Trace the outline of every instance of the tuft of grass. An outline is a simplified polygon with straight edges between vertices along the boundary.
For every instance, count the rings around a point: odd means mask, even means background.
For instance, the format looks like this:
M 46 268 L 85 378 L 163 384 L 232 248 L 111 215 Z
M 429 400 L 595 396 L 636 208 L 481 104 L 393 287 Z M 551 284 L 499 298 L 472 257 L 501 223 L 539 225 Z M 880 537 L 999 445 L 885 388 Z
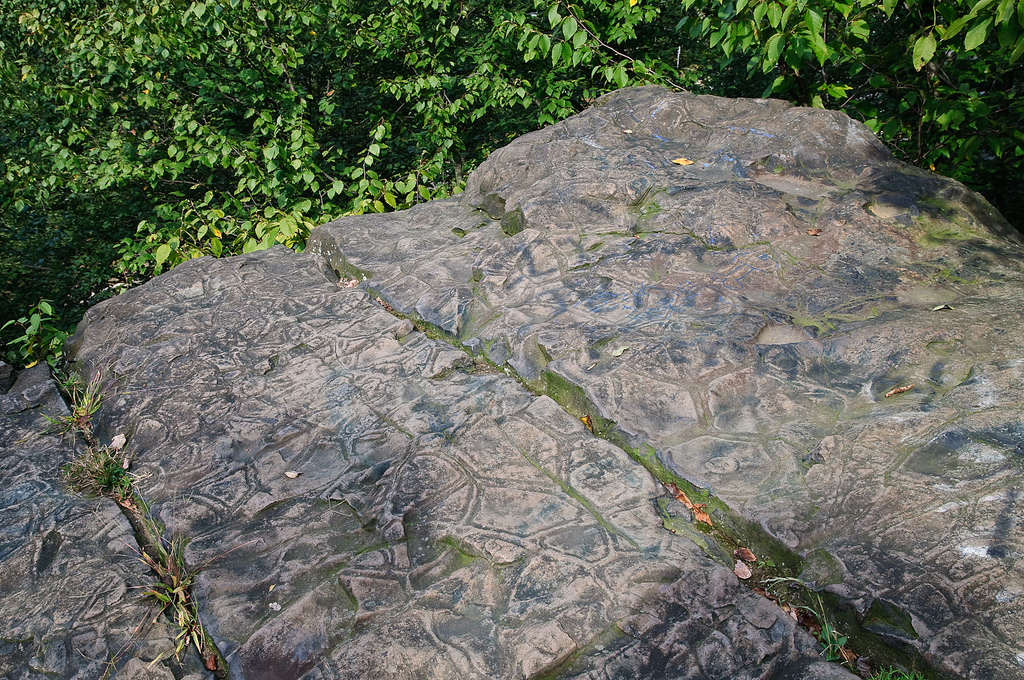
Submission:
M 191 643 L 204 660 L 209 654 L 206 643 L 206 636 L 198 617 L 197 609 L 192 596 L 192 587 L 197 572 L 189 568 L 184 557 L 184 551 L 190 540 L 176 535 L 166 549 L 162 545 L 158 550 L 144 549 L 142 553 L 142 560 L 158 576 L 159 581 L 151 586 L 145 594 L 155 598 L 161 606 L 161 612 L 168 616 L 178 627 L 175 655 L 179 656 Z
M 906 672 L 898 669 L 887 669 L 878 672 L 871 676 L 871 680 L 924 680 L 924 676 L 920 675 L 915 671 Z
M 849 650 L 844 649 L 848 641 L 848 637 L 840 633 L 826 616 L 824 604 L 819 594 L 812 589 L 809 584 L 798 578 L 792 577 L 777 577 L 764 580 L 764 584 L 768 587 L 784 584 L 800 586 L 809 597 L 808 604 L 797 604 L 789 603 L 791 607 L 802 609 L 814 616 L 821 629 L 815 634 L 823 648 L 822 653 L 826 660 L 831 662 L 850 663 Z M 780 600 L 785 599 L 779 594 Z
M 58 382 L 70 405 L 71 415 L 54 418 L 46 416 L 55 432 L 61 434 L 70 432 L 72 435 L 81 434 L 89 446 L 94 448 L 98 445 L 94 438 L 91 419 L 98 410 L 102 402 L 102 395 L 100 381 L 96 378 L 84 384 L 80 377 L 74 374 L 66 374 L 58 376 Z
M 121 504 L 131 497 L 133 489 L 133 476 L 127 469 L 127 458 L 108 447 L 89 447 L 83 455 L 62 467 L 62 474 L 67 485 L 70 489 L 87 497 L 109 497 Z

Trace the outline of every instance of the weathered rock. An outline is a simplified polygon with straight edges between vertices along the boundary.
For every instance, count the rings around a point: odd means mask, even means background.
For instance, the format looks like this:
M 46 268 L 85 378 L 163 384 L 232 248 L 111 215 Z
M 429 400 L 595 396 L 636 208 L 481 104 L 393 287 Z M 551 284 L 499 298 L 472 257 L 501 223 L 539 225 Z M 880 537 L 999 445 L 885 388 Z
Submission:
M 534 396 L 501 371 L 474 372 L 465 352 L 406 328 L 361 290 L 336 286 L 313 257 L 277 249 L 226 260 L 197 260 L 94 308 L 83 321 L 73 346 L 77 361 L 112 384 L 94 423 L 101 442 L 127 432 L 141 493 L 170 532 L 190 536 L 189 561 L 203 567 L 197 590 L 204 622 L 231 663 L 232 678 L 375 677 L 397 678 L 536 677 L 571 661 L 576 672 L 597 676 L 648 669 L 665 677 L 763 677 L 817 659 L 816 644 L 774 605 L 742 587 L 728 568 L 711 560 L 691 541 L 663 530 L 651 500 L 662 492 L 646 471 L 548 398 Z
M 0 605 L 0 677 L 12 680 L 43 678 L 99 678 L 109 669 L 134 657 L 147 662 L 173 650 L 174 631 L 167 625 L 153 625 L 154 608 L 140 592 L 151 580 L 134 550 L 132 531 L 113 503 L 78 499 L 68 495 L 60 478 L 60 467 L 82 450 L 68 435 L 44 434 L 54 426 L 47 418 L 58 419 L 70 415 L 44 363 L 22 372 L 8 393 L 0 395 Z
M 959 184 L 897 164 L 864 128 L 835 113 L 792 108 L 780 102 L 716 99 L 645 88 L 622 91 L 577 117 L 524 137 L 491 156 L 460 196 L 391 215 L 351 217 L 316 230 L 307 255 L 276 249 L 223 260 L 198 259 L 91 309 L 70 346 L 81 369 L 106 387 L 94 424 L 101 443 L 125 435 L 141 493 L 169 532 L 189 536 L 202 619 L 226 655 L 234 678 L 509 678 L 538 676 L 687 678 L 850 677 L 839 665 L 821 663 L 817 645 L 779 607 L 744 588 L 733 573 L 733 552 L 691 526 L 688 512 L 619 447 L 592 435 L 578 416 L 651 463 L 706 487 L 804 556 L 804 577 L 854 605 L 866 628 L 926 654 L 933 663 L 962 678 L 1018 677 L 1024 653 L 1016 503 L 1021 455 L 1020 247 L 1001 218 Z M 27 641 L 0 646 L 0 673 L 31 678 L 44 659 L 58 677 L 92 677 L 108 658 L 124 677 L 161 677 L 163 663 L 148 665 L 171 641 L 164 625 L 140 635 L 134 627 L 154 614 L 137 590 L 152 578 L 130 554 L 131 532 L 112 504 L 71 498 L 60 489 L 56 468 L 73 454 L 69 443 L 51 436 L 20 441 L 46 424 L 32 409 L 53 387 L 38 375 L 4 397 L 0 497 L 6 533 L 0 558 L 0 639 Z M 120 584 L 80 613 L 79 594 L 113 573 Z M 62 536 L 54 568 L 35 569 L 53 529 Z M 430 323 L 453 337 L 428 338 L 388 311 Z M 11 491 L 28 479 L 36 495 Z M 338 286 L 330 270 L 360 285 Z
M 865 127 L 836 112 L 796 108 L 779 101 L 719 99 L 644 88 L 615 93 L 580 115 L 521 138 L 493 155 L 473 174 L 461 196 L 398 214 L 344 219 L 316 230 L 310 244 L 341 276 L 354 277 L 401 313 L 416 315 L 457 338 L 463 346 L 513 370 L 536 389 L 555 390 L 611 422 L 633 446 L 652 445 L 662 465 L 705 487 L 808 558 L 805 577 L 851 601 L 866 617 L 876 597 L 902 613 L 902 633 L 882 624 L 875 628 L 924 651 L 936 665 L 963 677 L 1020 677 L 1024 652 L 1024 581 L 1018 566 L 1023 545 L 1017 523 L 1024 436 L 1020 415 L 1024 386 L 1022 254 L 1019 236 L 982 199 L 955 182 L 896 162 Z M 583 389 L 581 401 L 566 385 Z

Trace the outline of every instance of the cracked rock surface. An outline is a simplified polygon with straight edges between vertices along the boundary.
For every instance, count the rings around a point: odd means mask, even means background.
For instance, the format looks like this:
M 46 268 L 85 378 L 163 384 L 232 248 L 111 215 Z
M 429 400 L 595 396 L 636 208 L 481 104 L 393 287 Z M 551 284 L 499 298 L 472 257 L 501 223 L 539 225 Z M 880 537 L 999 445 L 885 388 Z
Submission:
M 394 214 L 345 218 L 315 230 L 305 255 L 278 248 L 232 258 L 194 260 L 90 310 L 69 347 L 80 369 L 105 387 L 93 424 L 100 442 L 125 434 L 139 491 L 168 533 L 188 536 L 201 619 L 227 657 L 231 678 L 523 678 L 849 678 L 843 667 L 823 662 L 815 641 L 774 604 L 743 587 L 703 533 L 665 530 L 665 515 L 687 512 L 623 448 L 593 435 L 578 415 L 592 415 L 619 443 L 721 498 L 803 558 L 803 578 L 841 598 L 868 629 L 918 651 L 943 672 L 965 678 L 1018 678 L 1024 669 L 1019 483 L 1024 452 L 1021 246 L 1002 218 L 958 183 L 896 163 L 866 129 L 839 114 L 759 100 L 730 100 L 639 88 L 619 91 L 578 116 L 528 135 L 491 155 L 459 196 Z M 43 369 L 23 372 L 1 401 L 0 675 L 8 677 L 184 677 L 206 671 L 157 659 L 173 638 L 140 593 L 150 578 L 127 546 L 132 534 L 113 504 L 74 498 L 61 489 L 57 468 L 75 454 L 69 441 L 37 435 L 64 407 Z M 427 337 L 402 316 L 441 331 Z
M 336 286 L 314 257 L 279 249 L 223 260 L 196 260 L 92 310 L 75 341 L 76 358 L 112 384 L 96 421 L 100 440 L 128 432 L 140 490 L 168 531 L 191 537 L 188 560 L 203 567 L 197 591 L 201 617 L 239 678 L 398 678 L 535 677 L 571 661 L 574 672 L 596 677 L 646 672 L 667 677 L 763 677 L 818 660 L 817 646 L 783 611 L 741 586 L 729 569 L 709 559 L 694 543 L 663 530 L 651 499 L 663 493 L 648 473 L 620 449 L 596 437 L 547 396 L 535 396 L 502 372 L 457 370 L 472 363 L 463 351 L 408 329 L 361 290 Z M 82 548 L 73 543 L 62 550 L 69 557 Z
M 349 218 L 318 228 L 309 244 L 342 276 L 358 279 L 400 312 L 419 316 L 535 386 L 571 385 L 584 391 L 587 403 L 636 445 L 650 444 L 662 465 L 717 495 L 806 558 L 804 577 L 848 600 L 870 627 L 925 653 L 939 668 L 966 678 L 1020 677 L 1024 670 L 1024 583 L 1019 522 L 1024 435 L 1020 412 L 1024 386 L 1021 238 L 983 199 L 951 180 L 895 162 L 868 129 L 837 112 L 792 107 L 784 102 L 675 94 L 653 87 L 619 91 L 574 118 L 522 137 L 494 154 L 471 176 L 463 195 L 399 214 Z M 879 607 L 899 615 L 875 617 Z

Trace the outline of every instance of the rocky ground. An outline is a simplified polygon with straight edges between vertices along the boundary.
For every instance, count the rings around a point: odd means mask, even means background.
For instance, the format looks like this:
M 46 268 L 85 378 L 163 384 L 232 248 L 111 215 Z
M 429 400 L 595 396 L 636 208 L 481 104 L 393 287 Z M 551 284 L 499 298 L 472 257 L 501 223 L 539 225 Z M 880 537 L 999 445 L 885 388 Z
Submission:
M 99 386 L 103 401 L 90 421 L 95 440 L 125 460 L 145 514 L 164 537 L 187 536 L 199 615 L 235 678 L 472 677 L 841 678 L 850 672 L 823 660 L 818 619 L 795 621 L 787 601 L 810 603 L 851 638 L 844 648 L 850 670 L 914 665 L 951 678 L 1016 678 L 1024 674 L 1024 581 L 1017 505 L 1024 452 L 1021 239 L 982 199 L 953 181 L 897 163 L 867 129 L 840 114 L 763 100 L 727 100 L 639 87 L 612 94 L 578 116 L 518 139 L 486 160 L 461 195 L 399 213 L 345 218 L 316 229 L 304 255 L 278 248 L 224 260 L 198 259 L 91 309 L 69 347 L 83 380 Z M 152 579 L 126 514 L 111 499 L 84 499 L 65 488 L 59 467 L 94 445 L 42 432 L 68 410 L 44 366 L 22 372 L 0 403 L 0 676 L 158 678 L 209 675 L 198 654 L 174 656 L 176 630 L 145 592 Z

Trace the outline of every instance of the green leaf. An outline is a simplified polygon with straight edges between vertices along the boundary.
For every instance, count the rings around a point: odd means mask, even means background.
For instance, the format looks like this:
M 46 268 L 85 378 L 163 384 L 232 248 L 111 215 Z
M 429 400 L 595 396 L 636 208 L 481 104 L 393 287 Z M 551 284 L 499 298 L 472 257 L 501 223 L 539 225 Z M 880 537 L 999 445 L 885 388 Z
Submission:
M 615 69 L 613 74 L 613 78 L 620 88 L 626 87 L 628 81 L 628 77 L 622 65 L 620 63 Z
M 1012 0 L 1002 0 L 996 12 L 996 19 L 995 21 L 996 25 L 1002 24 L 1008 21 L 1013 16 L 1015 8 L 1014 1 Z
M 569 16 L 564 19 L 561 25 L 563 34 L 565 40 L 571 40 L 578 28 L 578 24 L 575 18 Z
M 768 8 L 767 13 L 770 25 L 774 28 L 778 28 L 782 19 L 783 11 L 779 3 L 771 2 Z
M 969 21 L 971 21 L 974 17 L 970 15 L 966 15 L 961 17 L 960 17 L 951 23 L 945 30 L 942 36 L 945 41 L 951 39 L 957 35 Z
M 767 11 L 768 3 L 764 2 L 759 2 L 755 8 L 753 13 L 754 23 L 760 25 Z
M 987 37 L 989 26 L 992 20 L 991 18 L 988 18 L 971 28 L 966 34 L 964 44 L 966 51 L 972 51 L 983 43 Z
M 172 250 L 168 244 L 164 243 L 157 247 L 154 253 L 154 258 L 158 266 L 163 264 L 167 260 Z
M 765 55 L 764 70 L 765 73 L 775 67 L 782 52 L 784 45 L 781 33 L 776 33 L 770 37 L 765 47 Z
M 887 17 L 891 17 L 896 6 L 897 0 L 883 0 L 883 10 Z
M 936 47 L 935 37 L 930 33 L 920 37 L 915 42 L 912 54 L 912 60 L 915 70 L 920 71 L 923 66 L 930 61 L 934 54 Z
M 812 36 L 816 36 L 820 39 L 821 32 L 823 24 L 823 19 L 821 15 L 813 10 L 807 10 L 804 17 L 804 23 L 812 35 Z
M 561 17 L 558 11 L 559 4 L 557 2 L 550 7 L 548 14 L 548 18 L 552 29 L 561 21 Z
M 1009 62 L 1012 64 L 1014 63 L 1024 55 L 1024 34 L 1018 40 L 1009 58 Z

